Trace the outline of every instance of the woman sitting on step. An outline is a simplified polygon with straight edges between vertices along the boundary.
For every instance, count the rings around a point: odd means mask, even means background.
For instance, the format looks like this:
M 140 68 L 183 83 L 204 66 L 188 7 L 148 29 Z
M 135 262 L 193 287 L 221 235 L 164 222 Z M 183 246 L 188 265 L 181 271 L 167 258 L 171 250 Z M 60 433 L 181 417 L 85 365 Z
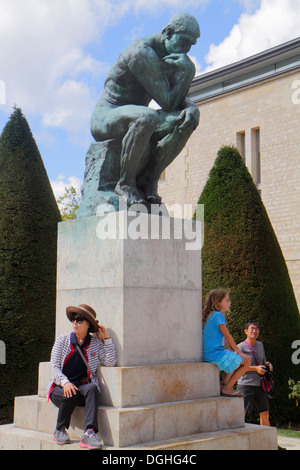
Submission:
M 69 444 L 70 440 L 66 430 L 69 426 L 72 413 L 76 406 L 85 406 L 85 416 L 84 433 L 81 437 L 79 446 L 91 449 L 101 448 L 102 444 L 97 437 L 98 427 L 97 413 L 100 390 L 96 376 L 96 372 L 99 362 L 105 366 L 111 367 L 116 365 L 116 348 L 105 327 L 98 324 L 95 311 L 88 305 L 82 304 L 77 307 L 67 307 L 66 312 L 68 319 L 72 322 L 73 330 L 71 334 L 59 336 L 56 340 L 51 353 L 51 380 L 48 387 L 48 398 L 59 408 L 56 428 L 53 439 L 59 444 Z

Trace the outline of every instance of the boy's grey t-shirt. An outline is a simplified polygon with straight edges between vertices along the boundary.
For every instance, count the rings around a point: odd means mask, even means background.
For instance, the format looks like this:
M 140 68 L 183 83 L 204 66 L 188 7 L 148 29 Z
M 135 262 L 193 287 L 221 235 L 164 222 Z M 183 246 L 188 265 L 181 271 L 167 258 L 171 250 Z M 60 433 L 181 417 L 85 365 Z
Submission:
M 238 381 L 238 385 L 245 386 L 260 386 L 260 376 L 257 372 L 253 372 L 249 371 L 244 374 Z M 257 361 L 259 365 L 263 365 L 265 360 L 265 353 L 263 344 L 260 341 L 256 341 L 255 345 L 251 346 L 254 352 Z M 250 348 L 248 344 L 244 342 L 238 343 L 238 347 L 242 353 L 247 354 L 251 359 L 251 366 L 256 366 L 257 364 L 254 358 Z

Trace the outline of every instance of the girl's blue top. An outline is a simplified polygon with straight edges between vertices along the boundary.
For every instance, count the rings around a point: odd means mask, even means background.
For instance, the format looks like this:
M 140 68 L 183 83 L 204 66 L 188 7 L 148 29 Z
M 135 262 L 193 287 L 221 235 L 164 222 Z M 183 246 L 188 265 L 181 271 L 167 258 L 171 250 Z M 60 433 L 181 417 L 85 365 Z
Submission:
M 203 329 L 203 361 L 210 362 L 217 362 L 223 357 L 224 353 L 224 336 L 219 327 L 220 323 L 226 325 L 226 321 L 223 314 L 219 311 L 215 311 L 210 314 L 205 325 Z

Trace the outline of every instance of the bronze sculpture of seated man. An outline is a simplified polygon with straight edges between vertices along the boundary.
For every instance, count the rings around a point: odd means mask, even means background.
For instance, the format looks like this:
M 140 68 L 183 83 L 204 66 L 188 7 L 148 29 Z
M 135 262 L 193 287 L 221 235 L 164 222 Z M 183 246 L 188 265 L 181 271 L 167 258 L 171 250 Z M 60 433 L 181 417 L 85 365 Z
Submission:
M 195 66 L 187 55 L 192 45 L 196 44 L 200 31 L 197 20 L 189 14 L 182 13 L 174 16 L 160 33 L 144 38 L 137 39 L 121 53 L 117 61 L 108 74 L 103 91 L 98 101 L 91 120 L 91 132 L 97 143 L 114 139 L 121 142 L 120 168 L 120 177 L 114 189 L 115 194 L 126 197 L 128 206 L 135 204 L 160 203 L 161 199 L 157 193 L 157 186 L 160 175 L 182 150 L 188 139 L 199 123 L 200 114 L 198 108 L 187 96 L 192 81 L 195 74 Z M 148 106 L 153 98 L 161 109 L 154 110 Z

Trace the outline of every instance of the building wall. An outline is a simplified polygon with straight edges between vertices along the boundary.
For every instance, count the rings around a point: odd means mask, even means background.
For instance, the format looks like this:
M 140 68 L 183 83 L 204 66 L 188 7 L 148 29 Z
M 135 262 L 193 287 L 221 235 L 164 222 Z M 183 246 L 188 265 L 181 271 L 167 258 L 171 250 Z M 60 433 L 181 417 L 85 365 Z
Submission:
M 170 205 L 175 203 L 196 205 L 198 199 L 207 180 L 209 172 L 215 160 L 219 148 L 224 145 L 234 144 L 240 148 L 241 144 L 240 133 L 245 133 L 245 162 L 256 184 L 257 182 L 255 128 L 260 131 L 261 183 L 257 185 L 286 260 L 297 300 L 300 307 L 300 125 L 300 100 L 295 99 L 295 82 L 300 79 L 300 69 L 214 98 L 205 100 L 198 104 L 201 116 L 200 124 L 179 156 L 165 171 L 165 178 L 160 181 L 159 190 L 164 202 Z

